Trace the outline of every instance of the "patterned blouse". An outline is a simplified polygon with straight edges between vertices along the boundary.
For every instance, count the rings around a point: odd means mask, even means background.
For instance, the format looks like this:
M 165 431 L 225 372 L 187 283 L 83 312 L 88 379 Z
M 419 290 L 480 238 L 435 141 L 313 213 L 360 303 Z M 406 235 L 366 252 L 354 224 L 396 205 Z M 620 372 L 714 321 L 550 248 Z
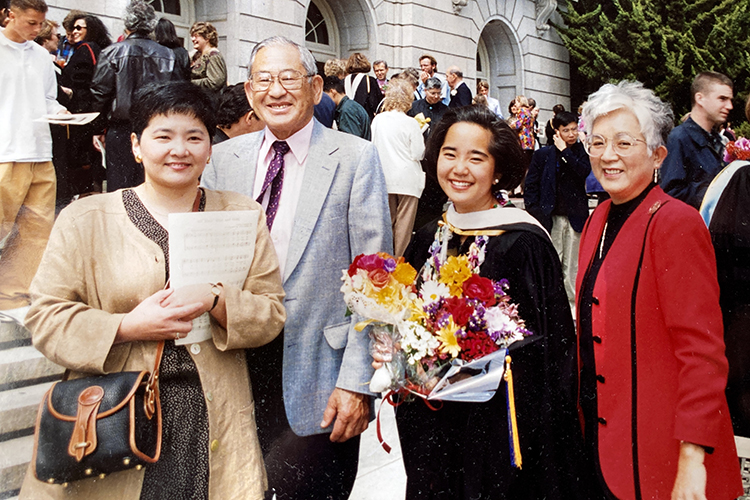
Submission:
M 533 150 L 535 145 L 533 131 L 533 126 L 534 120 L 531 115 L 529 109 L 525 107 L 520 107 L 518 112 L 515 118 L 510 120 L 509 125 L 518 132 L 520 144 L 524 150 Z

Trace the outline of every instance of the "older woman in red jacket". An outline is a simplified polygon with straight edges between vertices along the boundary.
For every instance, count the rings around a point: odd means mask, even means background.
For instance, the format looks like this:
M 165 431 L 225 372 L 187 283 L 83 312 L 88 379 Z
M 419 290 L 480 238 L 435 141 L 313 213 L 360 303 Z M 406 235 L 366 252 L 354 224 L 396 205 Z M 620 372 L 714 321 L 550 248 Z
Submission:
M 652 180 L 667 153 L 664 143 L 673 123 L 672 110 L 638 82 L 622 82 L 617 85 L 607 84 L 591 96 L 582 112 L 587 134 L 586 144 L 594 174 L 612 198 L 598 207 L 584 228 L 580 249 L 577 288 L 580 382 L 579 401 L 589 459 L 596 468 L 604 497 L 623 499 L 731 499 L 743 494 L 738 462 L 724 391 L 727 373 L 715 259 L 709 234 L 697 211 L 665 194 Z

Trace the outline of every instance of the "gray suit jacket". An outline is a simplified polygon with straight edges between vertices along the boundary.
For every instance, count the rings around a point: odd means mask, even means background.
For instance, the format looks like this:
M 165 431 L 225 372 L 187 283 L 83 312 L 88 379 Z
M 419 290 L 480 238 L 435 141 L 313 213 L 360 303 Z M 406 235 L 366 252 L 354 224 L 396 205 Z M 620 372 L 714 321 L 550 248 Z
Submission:
M 303 181 L 303 186 L 295 217 L 283 281 L 287 316 L 284 332 L 283 395 L 287 418 L 295 433 L 302 436 L 331 431 L 330 427 L 324 430 L 319 426 L 329 397 L 335 387 L 366 394 L 371 376 L 368 329 L 358 333 L 353 327 L 360 317 L 345 317 L 346 308 L 340 291 L 342 273 L 359 253 L 392 252 L 392 236 L 386 186 L 377 151 L 372 144 L 357 137 L 325 128 L 315 120 Z M 259 150 L 264 135 L 262 131 L 236 137 L 214 147 L 212 160 L 204 172 L 202 182 L 207 188 L 233 190 L 252 197 Z

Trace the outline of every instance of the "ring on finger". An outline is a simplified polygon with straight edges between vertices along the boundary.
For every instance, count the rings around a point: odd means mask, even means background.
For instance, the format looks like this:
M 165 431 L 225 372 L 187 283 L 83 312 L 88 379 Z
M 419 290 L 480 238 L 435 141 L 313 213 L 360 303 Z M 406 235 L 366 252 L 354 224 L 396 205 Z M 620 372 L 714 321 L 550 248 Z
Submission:
M 180 339 L 180 335 L 179 332 L 175 332 L 175 340 L 176 340 Z

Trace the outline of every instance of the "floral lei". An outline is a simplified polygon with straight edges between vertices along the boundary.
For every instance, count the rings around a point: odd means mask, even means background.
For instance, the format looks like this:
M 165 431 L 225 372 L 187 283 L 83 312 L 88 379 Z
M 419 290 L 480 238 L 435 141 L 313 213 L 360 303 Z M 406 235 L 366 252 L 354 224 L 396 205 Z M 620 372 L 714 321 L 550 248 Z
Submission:
M 435 238 L 429 249 L 430 256 L 425 263 L 421 275 L 423 281 L 433 280 L 437 280 L 439 276 L 441 266 L 446 261 L 448 244 L 454 234 L 447 225 L 440 223 L 435 235 Z M 468 256 L 470 268 L 473 273 L 479 273 L 479 269 L 485 259 L 486 247 L 489 237 L 482 235 L 478 235 L 469 247 Z
M 448 243 L 454 234 L 446 224 L 439 222 L 437 230 L 435 234 L 435 238 L 429 249 L 430 256 L 424 264 L 421 275 L 423 281 L 435 279 L 439 276 L 440 268 L 447 258 L 447 253 Z M 485 259 L 486 247 L 489 237 L 482 235 L 478 235 L 470 246 L 468 254 L 469 262 L 472 272 L 478 274 L 480 267 Z M 510 201 L 507 191 L 501 190 L 495 194 L 497 202 L 496 207 L 505 207 Z

